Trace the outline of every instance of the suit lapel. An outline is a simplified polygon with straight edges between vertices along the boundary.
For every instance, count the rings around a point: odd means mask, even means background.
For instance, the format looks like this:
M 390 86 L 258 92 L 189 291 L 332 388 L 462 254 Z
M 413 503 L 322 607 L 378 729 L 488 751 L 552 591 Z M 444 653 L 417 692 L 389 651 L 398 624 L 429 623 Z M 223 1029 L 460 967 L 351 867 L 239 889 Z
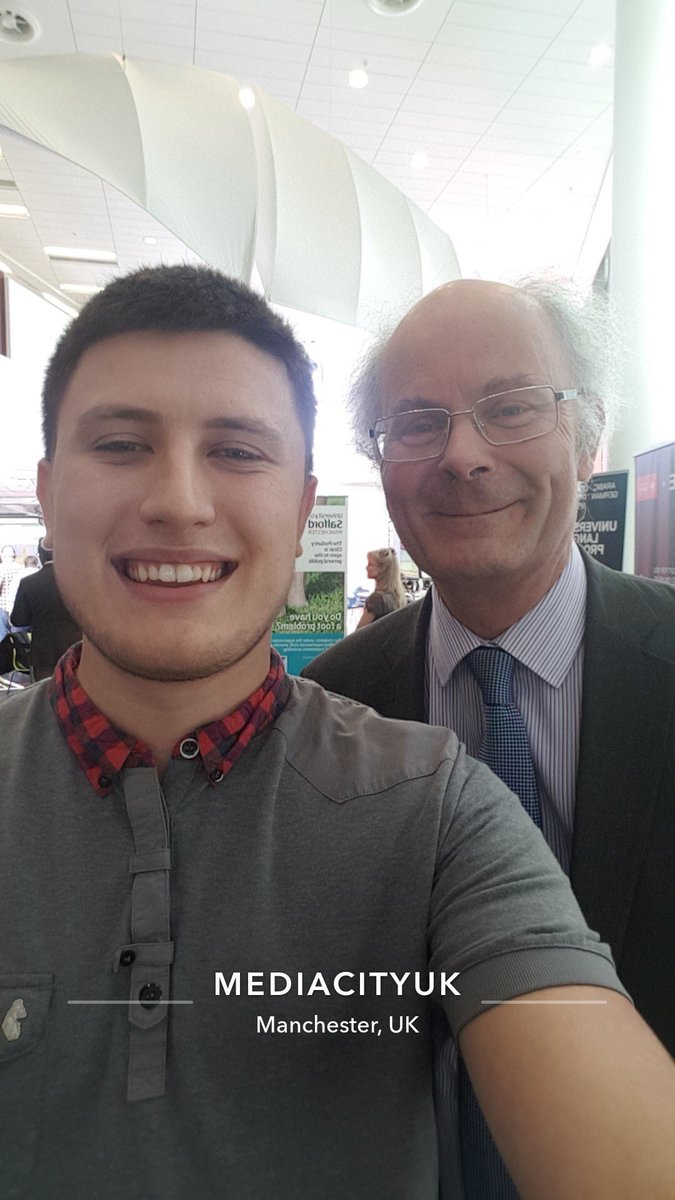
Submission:
M 387 672 L 381 672 L 381 688 L 377 708 L 383 715 L 403 719 L 424 722 L 426 718 L 425 681 L 426 639 L 431 611 L 431 595 L 430 590 L 421 602 L 412 604 L 402 615 L 409 626 L 404 632 L 401 622 L 387 621 L 388 632 L 380 647 L 380 653 L 388 668 Z
M 672 665 L 649 649 L 649 642 L 658 620 L 640 596 L 625 586 L 626 580 L 589 562 L 580 747 L 571 870 L 572 886 L 590 926 L 612 945 L 615 960 L 619 960 L 627 923 L 648 840 L 652 813 L 662 775 L 675 686 Z

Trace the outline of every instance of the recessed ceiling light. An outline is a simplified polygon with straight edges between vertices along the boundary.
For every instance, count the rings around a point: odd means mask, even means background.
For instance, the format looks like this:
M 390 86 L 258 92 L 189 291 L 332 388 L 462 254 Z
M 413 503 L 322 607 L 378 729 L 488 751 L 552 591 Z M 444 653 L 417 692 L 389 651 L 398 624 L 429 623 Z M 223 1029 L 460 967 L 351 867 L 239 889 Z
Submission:
M 349 72 L 349 85 L 355 89 L 363 89 L 368 85 L 369 79 L 367 72 L 362 68 L 355 68 Z
M 368 6 L 375 12 L 380 15 L 389 16 L 400 16 L 411 12 L 420 6 L 423 0 L 367 0 Z
M 43 291 L 42 294 L 43 298 L 64 312 L 71 316 L 77 316 L 77 310 L 53 294 L 47 291 Z
M 612 55 L 612 47 L 605 43 L 601 43 L 593 47 L 589 55 L 588 63 L 593 68 L 599 68 L 605 66 L 611 61 Z
M 0 12 L 0 39 L 14 44 L 21 43 L 26 43 L 34 39 L 39 32 L 39 26 L 33 18 L 9 9 L 2 8 Z
M 117 255 L 113 252 L 104 250 L 88 249 L 82 249 L 69 247 L 45 246 L 44 251 L 49 258 L 64 260 L 111 263 L 117 263 Z
M 429 164 L 428 157 L 424 151 L 417 151 L 412 156 L 410 160 L 410 165 L 413 170 L 424 170 Z
M 92 295 L 97 293 L 102 290 L 102 286 L 83 283 L 79 284 L 61 284 L 60 287 L 63 292 L 67 293 L 87 295 Z
M 239 100 L 242 106 L 246 109 L 250 109 L 254 107 L 256 100 L 255 94 L 251 87 L 243 86 L 239 92 Z
M 157 242 L 157 238 L 153 236 L 145 236 L 142 241 L 147 245 L 155 245 Z
M 27 209 L 24 205 L 8 204 L 0 204 L 0 217 L 21 218 L 26 218 L 29 214 Z

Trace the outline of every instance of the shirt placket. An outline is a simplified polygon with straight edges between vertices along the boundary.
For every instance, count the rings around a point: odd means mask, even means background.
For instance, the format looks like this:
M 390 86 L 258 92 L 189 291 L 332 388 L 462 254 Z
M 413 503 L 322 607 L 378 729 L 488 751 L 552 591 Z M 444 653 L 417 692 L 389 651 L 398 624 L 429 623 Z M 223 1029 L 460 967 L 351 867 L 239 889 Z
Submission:
M 149 767 L 124 769 L 122 778 L 127 812 L 134 840 L 134 852 L 130 859 L 131 889 L 131 943 L 118 949 L 114 968 L 131 967 L 128 1015 L 130 1036 L 127 1081 L 127 1100 L 135 1101 L 163 1095 L 165 1090 L 170 972 L 174 954 L 174 944 L 170 938 L 170 855 L 168 814 L 156 771 Z

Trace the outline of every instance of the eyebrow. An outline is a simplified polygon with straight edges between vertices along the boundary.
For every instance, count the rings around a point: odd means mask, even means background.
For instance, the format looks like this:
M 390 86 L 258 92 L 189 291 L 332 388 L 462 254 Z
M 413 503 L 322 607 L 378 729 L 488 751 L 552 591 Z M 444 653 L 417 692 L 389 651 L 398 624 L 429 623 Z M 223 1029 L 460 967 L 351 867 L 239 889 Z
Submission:
M 162 415 L 153 410 L 127 405 L 100 405 L 89 410 L 79 418 L 77 425 L 78 431 L 87 432 L 93 425 L 109 422 L 130 421 L 144 426 L 156 427 L 161 424 Z M 275 445 L 281 445 L 281 439 L 277 430 L 268 423 L 257 418 L 241 416 L 217 416 L 203 422 L 203 428 L 209 430 L 222 430 L 244 432 L 262 436 Z
M 503 391 L 512 390 L 523 387 L 532 386 L 533 382 L 535 386 L 540 378 L 534 374 L 528 373 L 523 373 L 505 377 L 496 377 L 490 380 L 485 386 L 481 396 L 488 396 Z

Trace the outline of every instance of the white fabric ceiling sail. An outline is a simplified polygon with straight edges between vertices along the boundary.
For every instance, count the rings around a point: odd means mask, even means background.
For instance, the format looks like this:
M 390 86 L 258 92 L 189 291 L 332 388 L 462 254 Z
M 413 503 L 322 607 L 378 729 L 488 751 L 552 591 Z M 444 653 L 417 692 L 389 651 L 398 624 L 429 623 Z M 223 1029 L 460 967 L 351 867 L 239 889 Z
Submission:
M 267 294 L 275 302 L 377 331 L 383 322 L 399 316 L 437 284 L 459 277 L 460 271 L 450 238 L 396 188 L 336 139 L 305 121 L 277 100 L 257 90 L 257 104 L 251 112 L 259 158 L 259 206 L 256 260 Z
M 350 324 L 356 323 L 361 267 L 360 225 L 357 200 L 344 146 L 299 116 L 275 99 L 256 90 L 257 103 L 250 112 L 257 143 L 264 149 L 259 158 L 259 234 L 265 252 L 255 256 L 267 296 L 274 302 Z M 260 128 L 263 121 L 268 135 Z
M 133 97 L 125 74 L 115 56 L 71 55 L 1 60 L 0 65 L 0 123 L 82 166 L 112 183 L 137 203 L 145 205 L 146 193 L 144 151 Z
M 231 77 L 187 66 L 126 60 L 126 73 L 135 101 L 142 139 L 147 183 L 146 209 L 208 263 L 240 279 L 250 280 L 253 262 L 257 181 L 251 126 L 238 98 L 239 86 Z
M 143 207 L 207 262 L 241 279 L 250 279 L 253 262 L 257 181 L 255 155 L 250 124 L 238 100 L 238 85 L 229 77 L 201 69 L 141 60 L 123 62 L 116 57 L 73 55 L 0 62 L 0 123 L 60 154 L 101 177 Z
M 0 123 L 66 157 L 109 182 L 145 208 L 208 263 L 249 282 L 255 260 L 267 295 L 273 302 L 352 324 L 374 329 L 384 315 L 398 314 L 436 285 L 460 274 L 450 239 L 392 185 L 328 134 L 318 129 L 260 90 L 254 109 L 244 110 L 238 99 L 239 86 L 232 78 L 199 68 L 109 57 L 78 55 L 0 61 Z

